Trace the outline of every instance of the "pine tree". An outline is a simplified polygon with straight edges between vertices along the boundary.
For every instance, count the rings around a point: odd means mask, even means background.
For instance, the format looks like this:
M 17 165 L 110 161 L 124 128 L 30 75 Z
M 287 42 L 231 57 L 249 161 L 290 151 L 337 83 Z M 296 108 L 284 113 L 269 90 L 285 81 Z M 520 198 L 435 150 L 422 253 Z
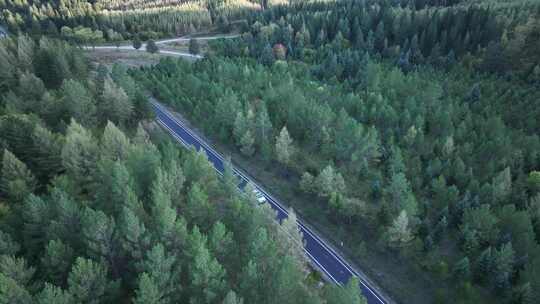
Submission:
M 294 153 L 294 148 L 292 145 L 293 141 L 288 132 L 286 126 L 284 126 L 281 131 L 279 135 L 276 139 L 276 156 L 278 161 L 284 165 L 288 166 Z
M 95 103 L 89 91 L 80 82 L 70 79 L 63 82 L 61 89 L 62 99 L 63 104 L 69 115 L 78 122 L 87 127 L 92 127 L 95 125 L 96 117 L 96 108 Z
M 31 37 L 24 35 L 19 35 L 17 38 L 17 58 L 23 70 L 30 70 L 32 67 L 32 62 L 35 56 L 34 57 L 35 44 Z
M 34 146 L 31 150 L 34 159 L 37 164 L 36 166 L 35 173 L 39 181 L 44 184 L 47 183 L 62 170 L 62 163 L 61 154 L 63 142 L 63 137 L 60 135 L 52 132 L 45 127 L 38 125 L 37 124 L 31 136 Z
M 75 302 L 86 304 L 102 302 L 106 299 L 106 295 L 115 288 L 115 283 L 110 282 L 107 278 L 107 267 L 91 260 L 80 257 L 77 258 L 68 278 L 69 293 L 73 296 Z
M 293 209 L 289 209 L 287 218 L 282 221 L 281 226 L 281 231 L 283 235 L 282 239 L 284 248 L 289 255 L 294 258 L 294 260 L 298 265 L 302 266 L 307 263 L 307 258 L 304 252 L 304 247 L 305 245 L 302 232 L 300 230 L 297 219 L 296 214 Z
M 0 272 L 0 298 L 3 304 L 13 303 L 22 304 L 28 304 L 32 303 L 32 298 L 30 294 L 25 287 L 20 285 L 16 281 Z
M 470 263 L 468 257 L 464 257 L 464 258 L 458 261 L 454 266 L 452 271 L 457 281 L 467 281 L 470 277 L 471 272 L 470 267 Z
M 304 172 L 302 176 L 300 181 L 300 185 L 299 185 L 301 190 L 307 193 L 311 193 L 316 190 L 315 187 L 316 187 L 315 183 L 315 179 L 312 174 L 311 174 L 308 172 Z
M 149 53 L 154 54 L 159 52 L 159 49 L 157 45 L 154 40 L 148 40 L 146 46 L 146 51 Z
M 142 47 L 142 43 L 140 39 L 139 35 L 135 35 L 135 36 L 132 43 L 134 49 L 138 50 Z
M 242 111 L 238 111 L 235 118 L 233 132 L 235 140 L 239 146 L 240 144 L 241 146 L 241 141 L 244 135 L 248 128 L 248 122 L 243 112 Z
M 223 165 L 224 169 L 223 178 L 223 183 L 225 195 L 232 198 L 233 197 L 238 193 L 238 189 L 239 179 L 235 174 L 233 170 L 233 165 L 232 165 L 230 157 L 226 157 L 224 162 Z
M 365 298 L 360 294 L 359 283 L 358 279 L 356 277 L 352 277 L 346 285 L 342 287 L 335 285 L 329 285 L 325 290 L 325 296 L 328 304 L 343 304 L 347 303 L 352 304 L 366 304 L 367 302 Z
M 265 103 L 260 103 L 259 110 L 257 114 L 257 118 L 255 124 L 256 124 L 257 142 L 261 147 L 269 142 L 269 139 L 272 135 L 272 123 L 269 116 L 266 105 Z
M 198 183 L 196 183 L 191 186 L 191 188 L 188 194 L 186 210 L 186 218 L 192 223 L 197 225 L 202 228 L 206 228 L 205 231 L 209 229 L 211 224 L 214 220 L 215 216 L 215 212 L 214 208 L 209 201 L 208 196 Z
M 492 247 L 489 247 L 483 251 L 482 252 L 478 257 L 476 260 L 476 268 L 477 270 L 475 272 L 479 279 L 483 281 L 489 279 L 493 272 L 492 272 L 495 265 L 494 266 L 494 261 L 492 253 Z
M 509 242 L 504 244 L 497 250 L 493 254 L 495 273 L 496 277 L 498 275 L 507 278 L 511 277 L 514 271 L 515 256 L 515 252 L 512 246 L 512 243 Z
M 155 283 L 153 279 L 146 273 L 142 273 L 139 278 L 138 287 L 136 291 L 136 296 L 133 301 L 136 304 L 165 304 L 170 302 L 163 298 L 163 293 Z
M 255 151 L 253 145 L 254 147 L 255 140 L 250 130 L 247 130 L 243 135 L 240 141 L 240 150 L 244 155 L 249 157 L 253 155 Z
M 409 220 L 407 212 L 404 210 L 402 210 L 397 218 L 393 222 L 392 226 L 389 227 L 388 232 L 388 241 L 390 246 L 395 247 L 401 247 L 405 246 L 414 239 L 414 237 L 409 226 Z
M 112 215 L 118 215 L 121 211 L 123 207 L 128 207 L 134 212 L 138 213 L 142 212 L 142 204 L 139 200 L 134 190 L 134 184 L 131 176 L 128 170 L 121 162 L 117 161 L 113 163 L 106 161 L 100 161 L 98 171 L 98 181 L 99 186 L 96 186 L 97 190 L 95 192 L 95 202 L 98 207 L 106 213 Z
M 234 240 L 231 233 L 227 231 L 226 226 L 222 222 L 218 221 L 213 225 L 211 230 L 209 234 L 208 245 L 210 251 L 215 255 L 217 259 L 220 263 L 224 263 L 226 260 L 232 258 L 229 255 L 233 253 Z
M 265 65 L 270 66 L 274 63 L 275 60 L 273 52 L 271 47 L 270 44 L 267 43 L 262 50 L 262 52 L 260 55 L 259 59 L 261 63 Z
M 14 85 L 16 81 L 16 68 L 17 60 L 14 55 L 10 52 L 6 46 L 2 44 L 0 47 L 0 64 L 3 68 L 0 71 L 0 87 L 4 90 Z
M 63 286 L 67 280 L 67 277 L 75 257 L 73 249 L 59 240 L 50 240 L 45 249 L 45 252 L 41 260 L 42 265 L 47 281 L 59 286 Z
M 108 160 L 112 162 L 117 161 L 122 161 L 126 159 L 130 149 L 130 141 L 122 131 L 113 123 L 109 121 L 106 126 L 103 132 L 100 142 L 100 153 L 101 159 Z
M 49 283 L 45 283 L 45 287 L 42 290 L 37 296 L 37 304 L 68 304 L 73 303 L 74 300 L 72 295 L 68 292 L 63 290 L 60 288 L 53 285 Z
M 415 216 L 417 212 L 417 203 L 413 193 L 412 193 L 409 182 L 406 177 L 404 173 L 397 173 L 392 176 L 391 182 L 387 190 L 391 198 L 392 206 L 392 211 L 397 213 L 400 210 L 405 210 L 409 216 Z
M 176 211 L 172 207 L 172 203 L 170 195 L 164 188 L 163 174 L 161 173 L 161 169 L 159 168 L 152 186 L 151 193 L 151 199 L 152 203 L 151 210 L 151 215 L 153 227 L 153 232 L 155 233 L 155 237 L 164 237 L 171 233 L 177 218 Z
M 116 124 L 121 125 L 125 125 L 132 116 L 133 114 L 133 105 L 125 91 L 120 87 L 115 84 L 110 78 L 106 78 L 104 84 L 104 88 L 102 96 L 102 102 L 99 109 L 101 120 L 108 119 Z
M 157 243 L 152 249 L 148 251 L 146 256 L 139 267 L 142 272 L 144 272 L 139 279 L 139 286 L 144 283 L 144 288 L 147 288 L 145 296 L 156 296 L 155 292 L 157 291 L 160 299 L 166 303 L 172 300 L 172 296 L 180 290 L 179 274 L 176 268 L 176 258 L 174 255 L 167 253 L 163 245 Z
M 150 242 L 148 232 L 144 224 L 140 221 L 138 216 L 129 208 L 124 206 L 119 221 L 119 230 L 120 246 L 124 252 L 129 253 L 134 262 L 133 264 L 141 261 L 144 257 L 144 253 L 148 248 Z
M 190 54 L 197 55 L 199 55 L 201 50 L 200 47 L 200 45 L 197 39 L 193 38 L 192 37 L 189 41 L 189 50 Z
M 11 235 L 0 230 L 0 255 L 15 255 L 20 250 L 20 246 L 11 236 Z
M 466 224 L 471 230 L 475 230 L 477 233 L 478 239 L 481 244 L 486 244 L 493 240 L 497 237 L 498 233 L 498 229 L 497 224 L 499 220 L 497 218 L 493 213 L 489 205 L 485 204 L 477 208 L 469 208 L 464 211 L 462 223 L 463 222 L 464 227 Z
M 35 272 L 35 268 L 29 266 L 27 262 L 24 258 L 19 258 L 12 256 L 2 255 L 4 256 L 0 256 L 0 273 L 13 280 L 21 287 L 30 287 L 29 285 L 33 277 Z
M 327 165 L 321 172 L 316 179 L 317 192 L 320 197 L 328 197 L 334 192 L 340 193 L 344 193 L 346 189 L 345 188 L 345 184 L 344 180 L 342 176 L 339 172 L 335 172 L 335 169 L 331 165 Z
M 202 237 L 196 226 L 195 226 L 188 242 L 189 261 L 188 265 L 189 271 L 189 276 L 191 283 L 191 303 L 196 304 L 201 303 L 211 303 L 219 299 L 223 299 L 226 291 L 225 271 L 219 262 L 212 256 L 207 247 L 206 238 Z
M 9 151 L 5 149 L 3 154 L 2 165 L 2 172 L 0 182 L 0 188 L 5 195 L 13 202 L 21 202 L 26 196 L 34 191 L 37 185 L 35 178 L 25 164 Z
M 245 128 L 243 120 L 243 114 L 239 109 L 241 108 L 241 104 L 236 94 L 231 90 L 226 90 L 224 96 L 219 99 L 215 107 L 214 119 L 216 128 L 219 132 L 220 138 L 227 141 L 233 133 L 234 135 L 238 142 L 242 135 L 235 132 L 242 133 Z M 236 120 L 238 116 L 239 121 L 237 126 Z
M 508 167 L 494 177 L 492 183 L 493 191 L 493 195 L 494 199 L 498 202 L 503 202 L 507 199 L 511 192 L 512 188 L 512 181 L 511 177 L 510 168 Z
M 90 132 L 74 120 L 72 120 L 67 130 L 66 141 L 61 153 L 62 163 L 68 174 L 76 184 L 77 183 L 82 191 L 87 190 L 93 181 L 94 173 L 96 170 L 97 157 L 99 149 L 96 142 Z
M 244 303 L 243 299 L 237 296 L 236 293 L 232 290 L 230 290 L 227 294 L 225 298 L 222 303 L 223 304 L 242 304 Z
M 118 237 L 116 230 L 116 224 L 114 218 L 109 217 L 101 211 L 94 211 L 93 209 L 87 208 L 84 213 L 82 220 L 82 234 L 84 237 L 88 256 L 100 261 L 109 266 L 110 269 L 115 277 L 119 276 L 119 267 L 118 262 L 119 258 Z
M 540 171 L 533 171 L 528 174 L 527 183 L 530 190 L 534 193 L 539 193 L 540 191 Z

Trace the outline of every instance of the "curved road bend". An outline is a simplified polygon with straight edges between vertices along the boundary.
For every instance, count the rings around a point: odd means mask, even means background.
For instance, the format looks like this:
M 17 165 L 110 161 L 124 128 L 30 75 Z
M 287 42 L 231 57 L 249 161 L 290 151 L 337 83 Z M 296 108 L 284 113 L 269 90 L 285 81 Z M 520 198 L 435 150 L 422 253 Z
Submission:
M 305 244 L 304 250 L 312 262 L 320 268 L 332 282 L 342 285 L 346 284 L 351 277 L 355 276 L 359 278 L 361 291 L 366 298 L 369 304 L 388 304 L 387 300 L 373 288 L 368 285 L 370 284 L 337 253 L 318 236 L 307 227 L 298 218 L 298 224 L 300 229 L 304 236 Z M 172 115 L 167 109 L 158 103 L 152 102 L 153 108 L 156 113 L 158 123 L 174 137 L 179 142 L 188 147 L 193 146 L 198 150 L 203 149 L 208 156 L 209 161 L 213 164 L 218 173 L 222 174 L 224 170 L 224 158 L 200 138 L 183 123 Z M 246 186 L 249 181 L 263 194 L 267 201 L 277 213 L 277 220 L 281 220 L 287 217 L 288 213 L 286 209 L 274 198 L 236 168 L 233 168 L 234 173 L 239 177 L 239 183 L 238 187 L 242 190 Z

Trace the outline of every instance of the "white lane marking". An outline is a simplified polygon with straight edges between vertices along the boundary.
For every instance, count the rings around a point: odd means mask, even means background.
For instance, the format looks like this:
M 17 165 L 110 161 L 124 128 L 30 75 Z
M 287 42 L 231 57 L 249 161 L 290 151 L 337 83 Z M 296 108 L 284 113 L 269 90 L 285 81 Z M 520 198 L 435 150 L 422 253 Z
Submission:
M 359 278 L 359 282 L 381 303 L 385 304 L 386 302 L 378 296 L 376 292 L 364 282 L 365 279 L 341 258 L 334 251 L 331 247 L 330 247 L 303 224 L 298 218 L 298 222 L 301 227 L 305 231 L 343 266 L 346 268 L 350 275 L 354 275 Z M 152 104 L 173 121 L 187 133 L 197 140 L 199 144 L 214 154 L 214 156 L 223 162 L 224 160 L 221 155 L 208 145 L 198 135 L 194 134 L 191 130 L 175 117 L 168 112 L 163 106 L 155 102 L 151 102 Z M 288 212 L 279 204 L 276 199 L 254 183 L 240 171 L 237 173 L 247 181 L 251 181 L 260 191 L 264 193 L 271 202 L 286 215 L 288 216 Z

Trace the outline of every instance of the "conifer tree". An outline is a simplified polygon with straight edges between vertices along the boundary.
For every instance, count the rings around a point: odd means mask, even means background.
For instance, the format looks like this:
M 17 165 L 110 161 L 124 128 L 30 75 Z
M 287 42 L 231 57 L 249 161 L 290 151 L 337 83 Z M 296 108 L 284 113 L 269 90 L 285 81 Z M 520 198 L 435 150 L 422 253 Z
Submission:
M 3 154 L 2 165 L 2 172 L 0 182 L 0 188 L 12 202 L 21 202 L 26 196 L 34 191 L 37 184 L 35 178 L 25 164 L 9 151 L 5 149 Z
M 201 50 L 199 49 L 201 48 L 199 43 L 197 39 L 192 38 L 192 39 L 189 40 L 189 50 L 190 54 L 197 55 L 199 55 Z
M 294 148 L 292 145 L 293 141 L 288 132 L 286 127 L 284 126 L 281 131 L 279 135 L 276 139 L 276 154 L 277 160 L 281 163 L 286 166 L 290 164 L 292 157 L 294 153 Z
M 68 292 L 56 286 L 49 283 L 45 283 L 45 287 L 42 290 L 37 296 L 37 304 L 68 304 L 73 303 L 73 296 Z

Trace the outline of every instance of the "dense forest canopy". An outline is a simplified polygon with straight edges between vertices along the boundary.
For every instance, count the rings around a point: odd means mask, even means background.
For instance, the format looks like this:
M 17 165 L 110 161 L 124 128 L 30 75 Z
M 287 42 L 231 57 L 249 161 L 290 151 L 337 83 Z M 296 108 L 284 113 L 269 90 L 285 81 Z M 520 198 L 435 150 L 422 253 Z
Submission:
M 135 75 L 155 94 L 198 123 L 201 128 L 248 159 L 264 163 L 267 169 L 273 168 L 277 176 L 288 180 L 299 199 L 308 202 L 312 217 L 341 229 L 353 241 L 352 250 L 356 250 L 368 233 L 357 232 L 366 229 L 375 234 L 367 237 L 368 242 L 379 242 L 374 251 L 394 252 L 445 284 L 431 299 L 455 299 L 468 303 L 498 300 L 502 303 L 532 303 L 539 295 L 540 231 L 538 173 L 540 169 L 539 107 L 540 63 L 538 6 L 523 13 L 519 5 L 533 5 L 526 0 L 511 6 L 499 1 L 474 4 L 419 1 L 340 1 L 301 4 L 291 7 L 275 7 L 248 18 L 249 29 L 240 39 L 216 42 L 210 59 L 192 65 L 167 61 Z
M 257 205 L 250 187 L 243 196 L 237 191 L 230 160 L 223 178 L 218 177 L 203 153 L 181 149 L 166 139 L 155 125 L 146 94 L 150 93 L 183 115 L 242 164 L 274 190 L 367 272 L 399 303 L 535 303 L 540 296 L 540 4 L 535 0 L 364 0 L 318 1 L 64 0 L 54 1 L 0 0 L 0 24 L 5 24 L 13 38 L 0 40 L 0 297 L 10 303 L 181 303 L 364 303 L 355 279 L 342 288 L 325 283 L 323 288 L 296 242 L 301 238 L 294 216 L 279 224 L 268 207 Z M 238 38 L 213 41 L 204 59 L 192 63 L 167 57 L 155 66 L 129 70 L 121 65 L 92 67 L 76 45 L 131 39 L 138 41 L 218 29 L 227 32 L 234 26 L 243 33 Z M 202 52 L 194 39 L 188 47 L 192 53 Z
M 1 75 L 0 145 L 2 153 L 0 181 L 0 297 L 2 303 L 334 303 L 365 303 L 355 279 L 342 288 L 330 284 L 320 289 L 306 262 L 294 213 L 281 223 L 276 222 L 271 207 L 258 205 L 250 184 L 245 196 L 235 187 L 238 183 L 229 162 L 224 177 L 220 179 L 204 153 L 183 149 L 162 137 L 148 119 L 152 117 L 146 95 L 123 66 L 90 68 L 80 50 L 60 41 L 45 38 L 35 41 L 26 36 L 0 41 Z
M 259 11 L 262 5 L 266 6 L 281 4 L 284 0 L 263 0 L 259 1 L 237 0 L 175 0 L 171 1 L 153 0 L 118 1 L 104 0 L 93 1 L 83 0 L 56 0 L 52 1 L 14 0 L 0 0 L 0 22 L 5 24 L 12 33 L 27 32 L 35 36 L 44 34 L 51 36 L 63 35 L 63 28 L 81 32 L 81 36 L 95 35 L 97 40 L 115 41 L 133 38 L 136 34 L 142 36 L 145 40 L 164 36 L 181 35 L 207 30 L 214 25 L 224 28 L 228 27 L 231 22 L 244 18 L 254 11 Z M 87 43 L 93 38 L 85 37 Z

